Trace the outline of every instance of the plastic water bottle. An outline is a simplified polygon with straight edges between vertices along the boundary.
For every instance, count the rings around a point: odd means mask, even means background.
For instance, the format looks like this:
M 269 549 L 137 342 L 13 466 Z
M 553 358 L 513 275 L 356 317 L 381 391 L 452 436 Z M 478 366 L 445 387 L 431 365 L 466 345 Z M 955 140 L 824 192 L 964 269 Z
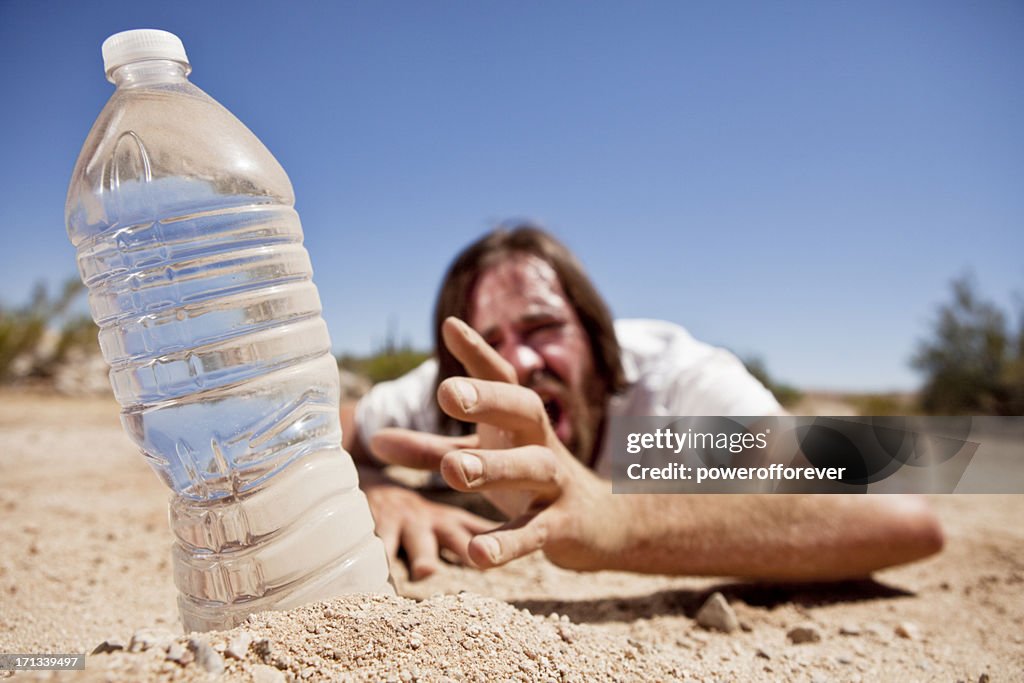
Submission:
M 190 69 L 181 40 L 165 31 L 137 30 L 112 35 L 102 46 L 106 76 L 117 88 L 89 133 L 74 170 L 67 197 L 66 220 L 99 335 L 124 428 L 172 492 L 169 518 L 174 535 L 173 566 L 185 631 L 231 628 L 253 611 L 288 608 L 345 593 L 366 592 L 392 593 L 386 557 L 350 456 L 341 448 L 338 375 L 291 189 L 286 172 L 250 130 L 186 78 Z

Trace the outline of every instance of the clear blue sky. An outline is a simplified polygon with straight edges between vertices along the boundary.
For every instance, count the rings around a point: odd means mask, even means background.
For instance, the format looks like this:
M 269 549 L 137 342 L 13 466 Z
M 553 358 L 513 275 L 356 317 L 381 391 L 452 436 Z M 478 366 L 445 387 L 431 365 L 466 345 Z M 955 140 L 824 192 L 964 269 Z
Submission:
M 763 357 L 773 375 L 804 387 L 860 389 L 912 388 L 919 380 L 907 363 L 955 275 L 973 271 L 980 291 L 1008 308 L 1024 284 L 1024 4 L 1018 1 L 828 2 L 192 2 L 0 0 L 0 62 L 4 66 L 1 114 L 0 301 L 22 304 L 37 279 L 55 284 L 76 271 L 63 224 L 63 207 L 69 174 L 86 133 L 113 89 L 103 76 L 99 45 L 107 35 L 126 28 L 161 27 L 182 37 L 194 68 L 192 80 L 235 113 L 266 143 L 291 175 L 336 351 L 369 352 L 395 324 L 400 338 L 426 347 L 435 288 L 453 253 L 498 220 L 519 216 L 540 219 L 576 250 L 618 317 L 659 317 L 684 324 L 699 338 Z

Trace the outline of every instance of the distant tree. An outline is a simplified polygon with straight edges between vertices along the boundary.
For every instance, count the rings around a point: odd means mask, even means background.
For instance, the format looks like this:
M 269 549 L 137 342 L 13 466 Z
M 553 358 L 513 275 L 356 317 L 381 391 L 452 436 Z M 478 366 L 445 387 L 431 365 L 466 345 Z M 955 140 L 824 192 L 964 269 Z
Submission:
M 77 277 L 67 279 L 56 296 L 51 297 L 44 282 L 35 285 L 28 305 L 10 309 L 0 304 L 0 382 L 11 378 L 17 365 L 24 365 L 21 374 L 47 377 L 52 373 L 56 365 L 64 359 L 67 351 L 76 346 L 96 346 L 97 328 L 87 316 L 68 317 L 69 307 L 85 288 Z M 48 330 L 57 331 L 56 343 L 50 349 L 41 349 Z
M 781 405 L 788 407 L 798 402 L 803 396 L 802 392 L 789 385 L 775 381 L 769 374 L 763 360 L 755 356 L 742 359 L 742 361 L 750 373 L 767 388 L 769 389 Z
M 398 378 L 421 364 L 431 356 L 431 352 L 415 350 L 409 341 L 398 343 L 398 319 L 391 318 L 388 322 L 384 340 L 378 343 L 374 352 L 366 356 L 357 356 L 350 354 L 344 354 L 337 359 L 339 367 L 367 378 L 373 384 Z
M 964 276 L 952 281 L 953 300 L 939 307 L 931 338 L 920 343 L 911 361 L 913 366 L 925 375 L 926 382 L 920 398 L 923 411 L 932 414 L 978 414 L 1017 415 L 1024 414 L 1024 315 L 1016 333 L 1009 329 L 1006 315 L 995 305 L 976 296 L 971 278 Z

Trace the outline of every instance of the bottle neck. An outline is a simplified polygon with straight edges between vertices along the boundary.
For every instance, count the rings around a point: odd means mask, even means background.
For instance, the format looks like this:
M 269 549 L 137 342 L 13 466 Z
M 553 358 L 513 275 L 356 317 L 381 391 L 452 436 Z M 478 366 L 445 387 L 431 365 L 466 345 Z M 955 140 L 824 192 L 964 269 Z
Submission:
M 161 84 L 173 84 L 187 81 L 187 76 L 191 69 L 188 64 L 170 60 L 158 59 L 150 59 L 125 64 L 115 68 L 106 78 L 120 88 L 128 88 Z

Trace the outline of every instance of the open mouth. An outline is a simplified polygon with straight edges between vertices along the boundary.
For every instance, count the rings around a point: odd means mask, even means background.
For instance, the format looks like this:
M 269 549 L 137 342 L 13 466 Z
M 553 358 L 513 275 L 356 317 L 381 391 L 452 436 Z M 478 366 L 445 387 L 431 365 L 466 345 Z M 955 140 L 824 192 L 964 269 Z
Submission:
M 544 402 L 544 408 L 550 423 L 553 427 L 557 426 L 562 415 L 562 408 L 559 402 L 555 399 L 550 399 Z

